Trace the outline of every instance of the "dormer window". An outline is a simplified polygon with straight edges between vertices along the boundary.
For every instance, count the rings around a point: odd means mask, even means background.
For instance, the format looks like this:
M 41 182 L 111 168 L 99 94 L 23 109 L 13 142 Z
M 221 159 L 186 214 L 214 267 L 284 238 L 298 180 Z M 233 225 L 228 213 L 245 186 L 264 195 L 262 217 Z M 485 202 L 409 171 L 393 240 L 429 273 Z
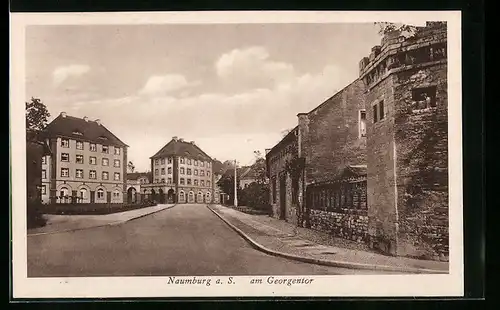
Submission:
M 108 138 L 104 136 L 99 136 L 98 139 L 103 140 L 108 140 Z
M 74 130 L 72 133 L 72 134 L 82 136 L 83 134 L 83 133 L 77 130 Z

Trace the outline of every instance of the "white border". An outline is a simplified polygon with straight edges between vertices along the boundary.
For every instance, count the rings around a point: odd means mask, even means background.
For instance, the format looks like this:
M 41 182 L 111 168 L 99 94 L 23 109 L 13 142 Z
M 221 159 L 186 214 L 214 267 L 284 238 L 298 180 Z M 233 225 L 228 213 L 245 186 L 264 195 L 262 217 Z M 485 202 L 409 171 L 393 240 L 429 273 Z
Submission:
M 142 297 L 275 296 L 337 296 L 344 297 L 367 296 L 464 296 L 463 278 L 462 183 L 461 82 L 461 15 L 460 11 L 362 12 L 289 12 L 233 12 L 186 12 L 82 13 L 11 13 L 10 57 L 11 71 L 11 102 L 10 107 L 12 178 L 13 298 L 71 298 Z M 263 23 L 342 23 L 386 21 L 422 25 L 427 21 L 448 21 L 448 51 L 449 153 L 449 193 L 450 273 L 446 275 L 426 275 L 312 276 L 315 280 L 309 285 L 278 286 L 274 285 L 249 285 L 248 280 L 256 277 L 234 277 L 235 285 L 188 286 L 176 285 L 167 285 L 167 277 L 52 278 L 27 278 L 26 227 L 25 141 L 24 118 L 25 87 L 24 83 L 25 27 L 29 25 L 106 24 L 152 24 Z M 227 281 L 229 277 L 217 277 Z

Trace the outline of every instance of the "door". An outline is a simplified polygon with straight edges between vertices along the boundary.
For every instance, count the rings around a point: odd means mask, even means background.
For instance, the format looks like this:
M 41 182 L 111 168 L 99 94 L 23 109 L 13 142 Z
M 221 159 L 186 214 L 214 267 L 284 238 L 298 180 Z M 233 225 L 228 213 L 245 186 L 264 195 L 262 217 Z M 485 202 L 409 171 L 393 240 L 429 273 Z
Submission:
M 282 175 L 280 178 L 280 194 L 279 192 L 280 198 L 280 219 L 285 220 L 286 220 L 286 182 L 285 175 Z
M 107 203 L 111 203 L 111 199 L 112 195 L 111 196 L 112 193 L 108 191 L 107 194 Z

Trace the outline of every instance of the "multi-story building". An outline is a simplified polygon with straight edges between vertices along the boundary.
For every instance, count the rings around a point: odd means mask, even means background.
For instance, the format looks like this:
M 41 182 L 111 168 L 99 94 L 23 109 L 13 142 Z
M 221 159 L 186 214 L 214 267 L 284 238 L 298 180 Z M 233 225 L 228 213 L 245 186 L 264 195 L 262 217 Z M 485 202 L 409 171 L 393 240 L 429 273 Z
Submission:
M 161 203 L 167 202 L 184 203 L 212 203 L 214 191 L 214 176 L 212 172 L 212 164 L 213 160 L 192 141 L 186 142 L 182 138 L 174 137 L 166 145 L 150 158 L 153 183 L 142 185 L 142 192 L 146 195 L 146 199 L 157 201 Z
M 126 181 L 127 145 L 123 142 L 104 126 L 99 119 L 91 122 L 87 117 L 81 118 L 73 117 L 63 112 L 45 128 L 44 136 L 53 154 L 42 158 L 42 202 L 47 203 L 95 203 L 99 204 L 114 203 L 123 203 L 126 192 Z
M 144 184 L 148 184 L 152 182 L 152 177 L 151 172 L 134 172 L 130 173 L 127 173 L 126 179 L 127 189 L 127 203 L 138 203 L 142 201 L 144 195 L 141 189 L 144 185 Z
M 373 47 L 371 55 L 362 59 L 359 65 L 359 78 L 310 112 L 298 114 L 298 126 L 266 153 L 267 166 L 270 179 L 270 200 L 276 217 L 330 233 L 334 236 L 365 244 L 389 254 L 448 260 L 448 213 L 447 92 L 446 25 L 442 23 L 428 23 L 426 27 L 419 28 L 414 37 L 406 38 L 399 32 L 392 32 L 383 38 L 380 46 Z

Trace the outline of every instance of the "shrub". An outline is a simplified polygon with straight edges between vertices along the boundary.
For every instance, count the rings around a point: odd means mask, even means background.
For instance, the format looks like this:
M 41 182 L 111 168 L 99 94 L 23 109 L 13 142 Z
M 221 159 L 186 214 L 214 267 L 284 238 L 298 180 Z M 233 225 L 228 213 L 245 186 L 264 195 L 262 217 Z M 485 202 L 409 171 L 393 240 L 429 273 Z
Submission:
M 42 227 L 46 225 L 46 220 L 43 216 L 43 214 L 41 208 L 41 204 L 39 204 L 31 203 L 27 205 L 27 228 L 30 229 L 35 228 Z
M 266 184 L 252 183 L 246 188 L 242 190 L 245 201 L 245 205 L 250 208 L 268 213 L 272 211 L 271 206 L 269 203 L 269 189 Z

